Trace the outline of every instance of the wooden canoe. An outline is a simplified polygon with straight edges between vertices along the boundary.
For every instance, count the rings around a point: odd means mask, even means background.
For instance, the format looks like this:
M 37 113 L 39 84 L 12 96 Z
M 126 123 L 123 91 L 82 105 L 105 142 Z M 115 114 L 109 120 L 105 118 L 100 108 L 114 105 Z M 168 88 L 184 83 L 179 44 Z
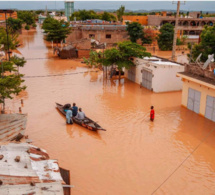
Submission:
M 74 123 L 75 123 L 92 131 L 95 131 L 100 130 L 107 131 L 104 129 L 98 124 L 91 119 L 87 117 L 86 116 L 84 120 L 79 120 L 73 117 L 72 119 Z M 58 103 L 56 103 L 57 108 L 62 114 L 66 116 L 66 112 L 64 110 L 63 105 L 62 105 Z

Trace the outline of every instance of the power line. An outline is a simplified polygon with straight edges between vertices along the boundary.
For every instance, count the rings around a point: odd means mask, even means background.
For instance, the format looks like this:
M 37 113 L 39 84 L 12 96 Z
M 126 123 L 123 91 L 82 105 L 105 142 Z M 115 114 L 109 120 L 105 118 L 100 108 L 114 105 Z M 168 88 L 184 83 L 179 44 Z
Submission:
M 152 195 L 166 183 L 177 170 L 187 161 L 190 157 L 200 146 L 209 136 L 209 135 L 215 131 L 215 128 L 211 130 L 200 142 L 188 156 L 180 163 L 178 167 L 176 167 L 174 171 L 158 186 L 152 193 L 151 195 Z
M 62 76 L 71 75 L 80 74 L 94 72 L 99 72 L 99 70 L 95 70 L 97 71 L 90 71 L 76 72 L 72 73 L 58 74 L 47 75 L 43 75 L 29 76 L 25 76 L 22 78 L 38 78 L 47 77 Z
M 46 59 L 50 59 L 54 60 L 56 59 L 51 57 L 49 58 L 27 58 L 24 60 L 37 60 Z

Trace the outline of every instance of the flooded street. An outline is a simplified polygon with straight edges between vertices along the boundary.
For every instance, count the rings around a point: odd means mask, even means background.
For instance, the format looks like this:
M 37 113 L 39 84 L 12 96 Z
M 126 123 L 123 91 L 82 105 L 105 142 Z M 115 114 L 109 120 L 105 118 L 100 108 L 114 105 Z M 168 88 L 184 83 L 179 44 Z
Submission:
M 160 194 L 215 194 L 215 130 L 215 123 L 204 118 L 185 108 L 181 107 L 181 92 L 163 93 L 157 94 L 147 90 L 134 83 L 127 80 L 103 80 L 103 72 L 93 69 L 89 69 L 79 60 L 62 60 L 54 56 L 50 44 L 44 41 L 42 30 L 38 26 L 36 31 L 24 31 L 21 36 L 23 45 L 18 49 L 27 60 L 25 67 L 20 70 L 26 76 L 25 81 L 28 89 L 14 100 L 6 102 L 6 109 L 18 112 L 20 105 L 20 99 L 24 99 L 24 104 L 22 108 L 23 113 L 28 113 L 28 121 L 26 133 L 33 140 L 33 144 L 46 149 L 52 159 L 58 159 L 61 167 L 70 170 L 71 178 L 71 184 L 76 187 L 71 190 L 73 195 L 137 195 Z M 98 122 L 106 131 L 93 132 L 76 125 L 65 125 L 65 118 L 55 109 L 55 102 L 64 104 L 76 102 L 77 106 L 81 107 L 87 116 Z M 155 122 L 149 122 L 150 105 L 155 106 Z

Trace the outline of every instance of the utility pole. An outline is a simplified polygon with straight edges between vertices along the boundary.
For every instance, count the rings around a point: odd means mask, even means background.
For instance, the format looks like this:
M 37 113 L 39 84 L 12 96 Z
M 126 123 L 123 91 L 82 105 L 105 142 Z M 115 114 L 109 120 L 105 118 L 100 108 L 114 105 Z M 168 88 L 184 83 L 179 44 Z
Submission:
M 191 42 L 191 49 L 190 53 L 189 64 L 191 63 L 192 59 L 192 52 L 193 44 Z
M 177 6 L 177 10 L 175 23 L 174 34 L 173 42 L 172 55 L 172 60 L 175 60 L 175 56 L 176 44 L 177 37 L 178 27 L 179 11 L 180 9 L 180 1 L 178 1 Z
M 10 54 L 9 45 L 8 32 L 7 18 L 7 11 L 5 11 L 5 16 L 6 28 L 7 42 L 7 52 L 9 60 L 10 62 Z

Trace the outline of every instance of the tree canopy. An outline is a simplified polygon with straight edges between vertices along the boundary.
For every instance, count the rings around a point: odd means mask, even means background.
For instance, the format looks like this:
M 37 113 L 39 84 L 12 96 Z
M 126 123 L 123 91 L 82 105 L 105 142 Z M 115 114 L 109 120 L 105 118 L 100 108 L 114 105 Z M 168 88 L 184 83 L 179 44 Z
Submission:
M 150 53 L 146 52 L 146 49 L 142 46 L 136 43 L 134 43 L 130 41 L 126 41 L 118 43 L 117 48 L 114 48 L 105 50 L 104 55 L 103 63 L 105 66 L 109 66 L 114 64 L 117 65 L 118 69 L 121 70 L 124 68 L 129 69 L 130 67 L 135 65 L 132 58 L 135 57 L 142 58 L 146 56 L 150 57 L 151 55 Z
M 143 45 L 144 44 L 151 44 L 153 39 L 151 30 L 149 29 L 147 29 L 145 30 L 140 23 L 136 22 L 131 22 L 133 23 L 127 23 L 127 25 L 126 30 L 127 30 L 130 37 L 130 40 L 133 42 L 137 42 L 138 39 L 141 39 Z
M 92 10 L 78 10 L 80 11 L 76 11 L 72 14 L 71 19 L 72 20 L 74 20 L 76 17 L 76 20 L 80 20 L 95 19 L 99 19 L 101 18 L 100 15 L 96 14 L 96 12 Z
M 69 23 L 68 22 L 64 22 L 64 20 L 59 21 L 53 18 L 49 17 L 45 19 L 42 26 L 42 29 L 44 29 L 44 33 L 46 34 L 46 40 L 49 41 L 53 41 L 58 43 L 65 39 L 71 31 L 71 27 L 69 27 Z
M 126 30 L 127 30 L 130 37 L 131 42 L 135 42 L 142 37 L 143 33 L 143 28 L 140 23 L 136 22 L 131 22 L 133 23 L 127 23 L 127 25 Z
M 101 19 L 107 21 L 116 21 L 116 17 L 113 15 L 105 11 L 101 16 Z
M 36 16 L 34 12 L 28 11 L 18 11 L 17 14 L 19 19 L 21 19 L 25 24 L 29 25 L 33 25 L 35 22 Z
M 108 66 L 117 65 L 120 70 L 124 67 L 125 68 L 129 69 L 130 67 L 134 65 L 133 59 L 132 58 L 134 57 L 143 58 L 147 56 L 150 57 L 151 55 L 150 53 L 146 52 L 146 48 L 136 43 L 134 43 L 130 41 L 123 41 L 125 42 L 120 42 L 118 43 L 116 48 L 107 49 L 103 52 L 105 53 L 93 51 L 90 52 L 90 57 L 87 61 L 85 58 L 85 62 L 89 65 L 99 65 L 103 64 L 104 66 Z
M 151 44 L 152 42 L 155 38 L 154 39 L 152 29 L 145 29 L 144 28 L 143 33 L 141 38 L 142 44 Z
M 1 28 L 0 26 L 0 44 L 2 44 L 3 45 L 2 50 L 5 51 L 5 54 L 7 50 L 8 52 L 8 49 L 11 50 L 16 49 L 16 48 L 19 43 L 18 38 L 18 34 L 16 33 L 11 33 L 9 29 L 8 38 L 7 40 L 7 34 L 5 28 Z M 9 45 L 9 48 L 8 47 Z
M 173 44 L 174 30 L 174 26 L 168 23 L 167 23 L 163 25 L 160 30 L 160 33 L 157 38 L 159 48 L 161 49 L 159 50 L 165 51 L 172 50 Z
M 71 17 L 71 20 L 74 20 L 76 17 L 76 20 L 84 20 L 97 19 L 101 19 L 107 21 L 116 21 L 116 17 L 113 15 L 107 12 L 105 12 L 101 14 L 97 14 L 95 11 L 91 10 L 81 10 L 74 12 Z
M 99 67 L 97 66 L 101 65 L 102 61 L 101 60 L 101 56 L 104 55 L 100 52 L 98 52 L 91 50 L 90 53 L 90 55 L 88 59 L 87 59 L 84 57 L 83 59 L 86 64 L 91 67 Z
M 10 17 L 10 18 L 7 19 L 7 23 L 9 27 L 13 33 L 18 31 L 22 29 L 22 25 L 23 21 L 22 20 L 18 18 L 19 19 L 15 19 Z
M 151 55 L 150 53 L 146 52 L 146 49 L 142 46 L 136 43 L 134 43 L 130 41 L 119 42 L 116 48 L 107 49 L 103 52 L 105 53 L 98 52 L 98 53 L 94 51 L 90 52 L 90 56 L 88 60 L 86 59 L 84 59 L 85 63 L 87 63 L 87 65 L 94 66 L 102 65 L 107 66 L 117 65 L 117 66 L 121 74 L 122 69 L 124 68 L 128 69 L 135 65 L 132 57 L 143 58 L 147 56 L 150 57 Z
M 116 11 L 117 15 L 118 21 L 121 21 L 122 23 L 123 18 L 122 17 L 124 14 L 125 10 L 125 6 L 120 5 L 122 6 Z
M 14 64 L 15 65 L 16 65 L 18 69 L 18 73 L 19 71 L 19 67 L 23 67 L 25 65 L 26 61 L 24 57 L 19 57 L 16 55 L 12 56 L 10 59 Z
M 5 99 L 12 99 L 13 97 L 13 95 L 18 95 L 22 90 L 26 89 L 26 86 L 21 86 L 24 81 L 22 78 L 25 75 L 19 74 L 17 74 L 17 69 L 12 61 L 6 61 L 2 62 L 3 69 L 0 70 L 1 77 L 0 78 L 0 103 L 3 103 L 3 112 L 5 109 Z M 12 74 L 9 74 L 5 75 L 6 72 L 10 72 Z
M 209 27 L 210 26 L 205 26 L 201 34 L 200 39 L 201 37 L 201 42 L 199 44 L 195 44 L 192 50 L 192 58 L 195 60 L 197 58 L 200 53 L 202 53 L 201 59 L 202 61 L 206 61 L 208 59 L 208 55 L 214 54 L 215 56 L 215 26 Z

